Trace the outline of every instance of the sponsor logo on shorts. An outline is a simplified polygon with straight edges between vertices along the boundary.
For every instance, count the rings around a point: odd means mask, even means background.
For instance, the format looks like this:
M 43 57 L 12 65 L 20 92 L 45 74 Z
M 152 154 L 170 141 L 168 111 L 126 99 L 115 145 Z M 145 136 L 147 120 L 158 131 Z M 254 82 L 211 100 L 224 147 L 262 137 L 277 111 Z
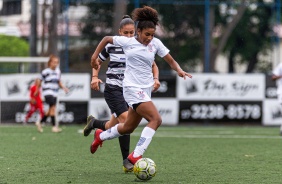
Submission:
M 139 98 L 144 99 L 145 97 L 144 91 L 141 91 L 137 93 L 139 97 Z

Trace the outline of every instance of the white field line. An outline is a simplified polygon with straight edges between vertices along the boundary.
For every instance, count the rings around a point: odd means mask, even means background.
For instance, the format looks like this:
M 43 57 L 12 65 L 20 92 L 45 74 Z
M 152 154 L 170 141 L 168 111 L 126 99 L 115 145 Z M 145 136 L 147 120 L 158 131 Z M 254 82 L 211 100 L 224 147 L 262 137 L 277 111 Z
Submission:
M 282 139 L 282 136 L 276 136 L 258 135 L 235 135 L 237 134 L 229 135 L 231 134 L 227 135 L 213 134 L 214 135 L 203 134 L 207 132 L 205 132 L 204 131 L 202 135 L 198 134 L 178 134 L 167 133 L 163 133 L 160 131 L 155 134 L 154 137 L 173 138 L 183 138 L 200 139 L 204 139 L 208 138 L 215 139 Z M 130 135 L 133 136 L 140 136 L 141 132 L 134 132 Z M 83 133 L 83 131 L 81 128 L 79 131 L 78 129 L 78 133 Z M 91 134 L 92 134 L 95 132 L 93 131 Z

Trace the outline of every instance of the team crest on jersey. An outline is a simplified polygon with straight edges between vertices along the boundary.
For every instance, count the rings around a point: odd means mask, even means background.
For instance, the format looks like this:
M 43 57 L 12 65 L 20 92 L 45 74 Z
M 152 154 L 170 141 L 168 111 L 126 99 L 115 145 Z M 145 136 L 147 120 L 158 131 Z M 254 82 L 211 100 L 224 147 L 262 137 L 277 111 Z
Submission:
M 145 97 L 144 91 L 141 91 L 136 94 L 138 94 L 140 99 L 144 99 Z

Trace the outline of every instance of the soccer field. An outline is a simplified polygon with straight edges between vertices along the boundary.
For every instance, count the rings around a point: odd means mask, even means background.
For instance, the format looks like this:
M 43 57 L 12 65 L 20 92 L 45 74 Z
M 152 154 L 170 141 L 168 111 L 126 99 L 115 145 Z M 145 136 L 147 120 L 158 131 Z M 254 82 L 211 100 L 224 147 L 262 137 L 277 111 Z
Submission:
M 279 127 L 257 127 L 205 126 L 179 126 L 177 127 L 160 127 L 144 156 L 153 159 L 157 166 L 157 175 L 147 183 L 184 184 L 226 184 L 281 183 L 282 175 L 281 159 L 282 139 L 279 135 Z M 93 155 L 89 152 L 89 147 L 93 139 L 93 133 L 88 137 L 84 137 L 81 132 L 82 126 L 65 126 L 62 133 L 58 134 L 51 133 L 51 128 L 47 126 L 42 134 L 37 132 L 35 126 L 2 126 L 0 128 L 0 184 L 37 183 L 73 183 L 117 184 L 138 183 L 133 173 L 124 174 L 122 170 L 122 158 L 119 148 L 118 139 L 104 142 L 103 146 Z M 131 135 L 131 152 L 135 146 L 142 130 L 142 126 Z

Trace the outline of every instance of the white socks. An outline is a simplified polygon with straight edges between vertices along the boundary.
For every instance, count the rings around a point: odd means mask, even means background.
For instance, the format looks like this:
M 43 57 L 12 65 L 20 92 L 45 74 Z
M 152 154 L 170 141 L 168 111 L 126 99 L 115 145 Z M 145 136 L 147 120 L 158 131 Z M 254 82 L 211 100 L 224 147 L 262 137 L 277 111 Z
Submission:
M 118 137 L 122 135 L 120 134 L 119 133 L 117 129 L 118 125 L 117 123 L 114 127 L 112 127 L 109 129 L 105 131 L 104 131 L 100 134 L 100 138 L 102 141 L 106 140 L 110 140 Z
M 134 156 L 135 158 L 140 156 L 141 154 L 142 156 L 149 145 L 155 133 L 155 130 L 149 127 L 145 127 L 142 132 L 141 135 L 141 136 L 134 150 L 133 158 Z

